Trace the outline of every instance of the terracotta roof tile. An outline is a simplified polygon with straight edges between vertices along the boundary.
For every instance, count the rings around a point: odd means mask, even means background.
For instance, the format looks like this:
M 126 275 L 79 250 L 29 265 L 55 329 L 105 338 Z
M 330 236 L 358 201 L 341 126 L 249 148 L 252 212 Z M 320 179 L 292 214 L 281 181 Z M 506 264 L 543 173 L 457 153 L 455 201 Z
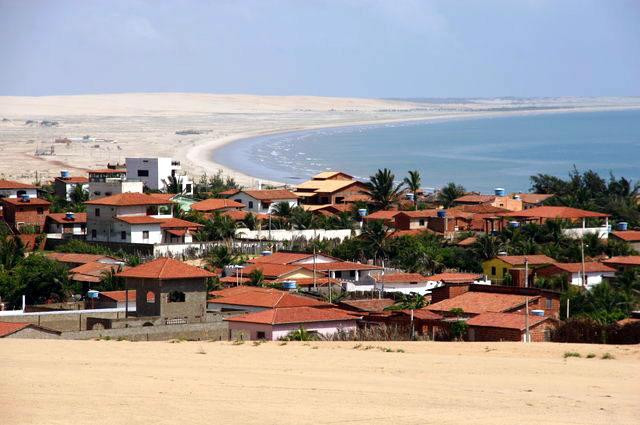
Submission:
M 640 266 L 640 255 L 633 255 L 631 256 L 621 256 L 613 257 L 602 262 L 608 265 L 623 266 Z
M 178 279 L 205 278 L 216 276 L 214 274 L 204 269 L 186 264 L 180 261 L 165 257 L 162 257 L 151 261 L 129 269 L 125 271 L 118 273 L 117 276 L 124 277 L 151 279 Z
M 454 283 L 471 283 L 475 281 L 483 278 L 483 274 L 471 273 L 465 273 L 449 272 L 447 273 L 443 273 L 432 275 L 426 278 L 430 281 Z
M 85 202 L 85 204 L 92 205 L 122 206 L 132 206 L 155 205 L 167 205 L 172 203 L 169 201 L 141 193 L 123 193 L 96 199 Z
M 221 304 L 243 306 L 271 308 L 297 307 L 308 306 L 326 307 L 331 305 L 313 298 L 271 288 L 264 288 L 241 286 L 232 288 L 228 288 L 220 291 L 214 291 L 213 294 L 221 297 L 212 299 L 207 302 Z
M 532 218 L 555 219 L 569 219 L 592 218 L 602 218 L 607 217 L 610 215 L 601 213 L 583 210 L 574 208 L 558 206 L 541 206 L 521 211 L 501 213 L 500 215 L 505 217 L 522 218 Z
M 394 283 L 427 282 L 428 278 L 420 274 L 416 273 L 394 273 L 392 274 L 380 274 L 372 275 L 372 277 L 376 282 L 383 283 Z
M 74 177 L 70 177 L 66 178 L 58 177 L 54 180 L 59 181 L 69 184 L 81 184 L 88 183 L 89 181 L 87 177 L 80 176 L 76 176 Z
M 444 317 L 425 308 L 420 309 L 413 309 L 413 317 L 422 320 L 440 320 Z M 401 310 L 400 313 L 411 316 L 411 310 Z
M 616 269 L 599 262 L 584 262 L 584 270 L 586 273 L 609 272 L 615 272 Z M 563 271 L 570 273 L 582 273 L 582 263 L 555 263 L 547 267 L 556 268 Z
M 195 203 L 191 205 L 191 209 L 198 211 L 214 211 L 223 209 L 232 208 L 236 209 L 245 207 L 245 205 L 236 201 L 224 198 L 210 198 Z
M 38 188 L 35 185 L 22 183 L 20 182 L 2 179 L 0 179 L 0 189 L 34 189 Z
M 640 242 L 640 230 L 630 230 L 626 231 L 615 231 L 611 233 L 614 236 L 622 240 L 629 242 Z
M 276 279 L 288 274 L 304 268 L 302 265 L 277 264 L 267 263 L 260 263 L 256 264 L 252 264 L 248 265 L 242 270 L 242 274 L 246 276 L 255 270 L 261 270 L 265 278 L 272 279 Z
M 17 322 L 0 322 L 0 338 L 5 337 L 12 334 L 29 327 L 45 331 L 52 333 L 60 334 L 60 332 L 55 330 L 40 326 L 31 323 Z
M 93 254 L 71 253 L 50 252 L 45 254 L 45 256 L 53 260 L 63 263 L 80 264 L 84 264 L 98 261 L 103 260 L 116 260 L 112 257 L 101 255 Z
M 466 203 L 474 203 L 481 204 L 494 201 L 496 197 L 495 195 L 472 194 L 467 194 L 455 199 L 455 202 Z
M 511 265 L 525 265 L 525 257 L 528 261 L 529 265 L 541 265 L 552 264 L 556 262 L 555 260 L 545 255 L 510 255 L 502 255 L 494 258 L 499 259 Z
M 90 170 L 89 169 L 88 174 L 126 174 L 126 169 L 113 169 L 107 168 L 105 169 L 100 169 Z
M 276 325 L 277 324 L 290 324 L 335 321 L 351 321 L 359 319 L 360 317 L 345 311 L 333 308 L 294 307 L 290 308 L 281 308 L 269 309 L 262 311 L 224 319 L 233 322 L 240 322 L 266 324 Z
M 394 210 L 381 210 L 370 214 L 364 217 L 365 220 L 392 220 L 395 216 L 401 212 L 402 211 Z
M 107 298 L 119 302 L 125 302 L 125 295 L 126 291 L 122 290 L 118 291 L 99 291 L 99 298 Z M 129 290 L 127 295 L 129 302 L 136 302 L 136 290 Z M 147 293 L 147 301 L 151 301 L 154 300 L 153 293 Z
M 130 216 L 118 216 L 114 219 L 130 224 L 156 224 L 160 225 L 163 221 L 160 219 L 151 216 L 141 215 L 134 215 Z
M 550 198 L 556 196 L 553 194 L 541 194 L 523 193 L 519 193 L 521 194 L 517 194 L 523 202 L 530 204 L 538 204 L 543 202 Z
M 276 252 L 269 255 L 256 257 L 249 260 L 250 263 L 259 264 L 269 263 L 274 264 L 289 264 L 298 261 L 313 257 L 313 254 L 294 253 L 284 252 Z
M 2 198 L 2 202 L 5 203 L 14 205 L 19 206 L 27 206 L 31 205 L 38 206 L 49 206 L 51 203 L 43 199 L 39 198 L 30 197 L 28 201 L 24 202 L 22 198 Z
M 175 217 L 173 218 L 161 219 L 162 223 L 161 224 L 161 229 L 182 228 L 195 229 L 205 227 L 201 224 L 184 220 Z
M 66 213 L 48 213 L 47 218 L 57 223 L 62 224 L 74 223 L 78 223 L 82 224 L 87 222 L 87 213 L 74 213 L 74 219 L 67 219 Z
M 346 300 L 340 301 L 340 304 L 346 306 L 350 307 L 353 309 L 365 312 L 382 312 L 386 308 L 396 303 L 393 299 L 383 298 L 381 299 L 368 299 L 350 300 Z
M 281 189 L 270 189 L 268 190 L 243 190 L 242 192 L 247 194 L 255 199 L 262 201 L 270 201 L 298 199 L 298 196 L 289 190 Z
M 346 261 L 336 261 L 338 262 L 320 263 L 316 263 L 315 270 L 320 271 L 337 271 L 360 270 L 378 270 L 383 268 L 378 266 L 359 263 Z M 301 265 L 308 269 L 313 270 L 314 266 L 311 264 L 306 263 Z
M 526 297 L 522 295 L 494 293 L 476 292 L 466 292 L 464 294 L 438 302 L 427 307 L 430 311 L 445 312 L 449 312 L 451 309 L 458 308 L 462 309 L 465 313 L 474 314 L 478 314 L 486 312 L 506 312 L 515 309 L 524 305 Z M 538 296 L 533 297 L 529 297 L 530 302 L 538 298 Z
M 468 326 L 486 327 L 512 329 L 524 331 L 526 327 L 526 318 L 525 314 L 511 313 L 485 312 L 471 318 L 466 322 Z M 529 315 L 529 327 L 534 326 L 551 318 L 541 316 Z

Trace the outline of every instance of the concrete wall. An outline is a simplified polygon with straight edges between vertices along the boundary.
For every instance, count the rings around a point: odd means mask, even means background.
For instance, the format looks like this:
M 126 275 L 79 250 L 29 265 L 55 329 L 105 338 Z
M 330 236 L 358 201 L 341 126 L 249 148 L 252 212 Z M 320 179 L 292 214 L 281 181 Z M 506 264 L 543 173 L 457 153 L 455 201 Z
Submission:
M 229 335 L 227 322 L 212 322 L 181 325 L 154 326 L 129 328 L 109 329 L 96 330 L 79 332 L 65 332 L 59 337 L 65 339 L 84 340 L 109 337 L 111 339 L 116 339 L 120 338 L 132 341 L 158 341 L 174 339 L 199 340 L 227 340 Z
M 89 198 L 92 199 L 124 193 L 142 193 L 144 185 L 142 181 L 130 181 L 118 179 L 112 179 L 102 182 L 89 182 Z
M 44 330 L 36 329 L 28 327 L 5 337 L 6 338 L 36 339 L 58 339 L 59 335 L 54 332 L 49 332 Z
M 309 230 L 285 230 L 279 229 L 277 230 L 271 230 L 271 239 L 275 241 L 290 241 L 294 239 L 302 239 L 311 240 L 317 238 L 322 239 L 336 239 L 343 240 L 352 236 L 352 234 L 356 236 L 360 234 L 360 229 L 353 231 L 350 229 L 328 230 L 321 229 Z M 258 230 L 252 231 L 246 228 L 236 229 L 236 238 L 252 240 L 268 240 L 269 236 L 269 230 Z
M 258 339 L 258 332 L 264 332 L 264 339 L 269 340 L 277 340 L 286 337 L 290 332 L 298 330 L 301 326 L 311 332 L 316 332 L 323 335 L 331 335 L 341 329 L 345 331 L 351 331 L 356 329 L 356 320 L 348 320 L 346 321 L 338 321 L 305 323 L 301 324 L 299 323 L 276 325 L 251 323 L 233 322 L 228 322 L 229 328 L 230 339 L 235 339 L 241 337 L 245 339 L 255 340 Z
M 29 314 L 4 315 L 0 316 L 0 321 L 11 322 L 20 322 L 29 323 L 64 332 L 71 331 L 79 331 L 86 330 L 87 317 L 94 317 L 114 319 L 124 318 L 124 312 L 99 312 L 99 310 L 94 310 L 94 312 L 88 313 L 80 313 L 50 314 L 39 314 L 35 313 Z
M 189 323 L 198 322 L 204 320 L 206 306 L 206 279 L 201 278 L 193 279 L 185 279 L 165 280 L 161 281 L 150 279 L 137 279 L 127 278 L 127 284 L 130 289 L 136 289 L 136 297 L 137 315 L 142 316 L 160 316 L 165 319 L 186 319 Z M 185 302 L 168 302 L 169 295 L 173 290 L 185 293 Z M 147 303 L 147 292 L 154 292 L 154 303 Z

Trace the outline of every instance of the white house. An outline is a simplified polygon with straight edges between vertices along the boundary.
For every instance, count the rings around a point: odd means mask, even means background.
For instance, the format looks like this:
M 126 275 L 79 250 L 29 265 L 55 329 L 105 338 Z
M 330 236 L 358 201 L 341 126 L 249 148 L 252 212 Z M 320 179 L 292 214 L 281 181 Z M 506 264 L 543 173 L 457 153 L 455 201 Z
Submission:
M 184 194 L 193 195 L 193 183 L 188 176 L 180 173 L 181 169 L 180 162 L 167 157 L 159 157 L 155 158 L 126 158 L 127 176 L 128 180 L 138 180 L 143 182 L 145 186 L 152 190 L 162 190 L 166 187 L 165 182 L 171 176 L 178 178 L 181 182 Z
M 425 295 L 430 292 L 433 288 L 437 286 L 437 282 L 429 281 L 428 278 L 417 273 L 376 273 L 365 276 L 365 282 L 371 283 L 376 291 L 387 292 L 399 292 L 404 294 L 417 293 L 421 295 Z
M 66 213 L 49 213 L 46 218 L 46 230 L 48 234 L 58 234 L 62 236 L 81 235 L 86 235 L 87 213 L 80 213 L 68 212 Z
M 603 282 L 603 278 L 615 276 L 616 269 L 608 265 L 597 262 L 584 262 L 584 268 L 582 263 L 555 263 L 536 270 L 536 276 L 546 277 L 563 275 L 569 284 L 577 286 L 585 286 L 588 290 Z
M 233 200 L 246 205 L 245 210 L 259 214 L 259 213 L 268 214 L 272 212 L 274 206 L 282 202 L 288 203 L 292 207 L 298 206 L 298 196 L 289 190 L 281 189 L 274 189 L 272 190 L 242 190 L 232 195 Z
M 70 194 L 75 190 L 76 186 L 81 186 L 84 191 L 88 191 L 89 187 L 89 181 L 87 177 L 79 176 L 74 177 L 70 176 L 68 171 L 64 170 L 61 173 L 60 177 L 55 178 L 54 183 L 54 189 L 55 195 L 68 201 L 72 200 Z
M 0 198 L 17 198 L 23 195 L 27 195 L 31 198 L 37 198 L 37 187 L 34 185 L 17 182 L 8 180 L 0 179 Z

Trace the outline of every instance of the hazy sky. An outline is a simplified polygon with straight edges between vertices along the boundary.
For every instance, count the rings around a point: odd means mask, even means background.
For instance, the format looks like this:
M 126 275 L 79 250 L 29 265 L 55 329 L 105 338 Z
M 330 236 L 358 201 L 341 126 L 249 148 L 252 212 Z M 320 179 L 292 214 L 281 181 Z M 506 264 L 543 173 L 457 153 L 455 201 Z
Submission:
M 573 1 L 535 0 L 421 1 L 417 0 L 253 1 L 126 1 L 0 0 L 0 95 L 31 95 L 130 92 L 186 92 L 325 95 L 334 96 L 385 97 L 573 96 L 640 95 L 640 0 L 579 0 Z

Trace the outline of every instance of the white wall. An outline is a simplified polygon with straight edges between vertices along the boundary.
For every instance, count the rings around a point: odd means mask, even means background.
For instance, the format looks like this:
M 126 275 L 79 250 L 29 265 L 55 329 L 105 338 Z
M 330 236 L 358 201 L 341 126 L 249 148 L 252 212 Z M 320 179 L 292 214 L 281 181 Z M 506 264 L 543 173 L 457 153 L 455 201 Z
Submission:
M 591 289 L 595 286 L 603 282 L 603 277 L 614 277 L 616 272 L 595 272 L 593 273 L 586 273 L 587 283 L 587 289 Z M 572 273 L 571 278 L 571 285 L 582 286 L 582 282 L 583 282 L 581 273 Z
M 352 236 L 352 233 L 357 236 L 361 231 L 358 229 L 354 231 L 350 229 L 328 230 L 321 229 L 311 230 L 285 230 L 280 229 L 276 230 L 271 230 L 271 239 L 275 241 L 288 241 L 299 238 L 303 238 L 307 240 L 312 240 L 317 237 L 320 239 L 336 239 L 343 240 Z M 252 231 L 246 228 L 236 229 L 236 238 L 254 240 L 268 240 L 269 236 L 269 230 L 258 230 Z
M 263 207 L 262 202 L 244 192 L 240 192 L 229 198 L 239 202 L 240 202 L 246 206 L 244 210 L 253 212 L 254 213 L 261 213 L 270 214 L 275 206 L 276 205 L 281 202 L 287 202 L 292 208 L 298 205 L 297 199 L 289 199 L 275 200 L 265 207 Z
M 181 166 L 172 164 L 172 158 L 164 157 L 159 157 L 155 158 L 126 158 L 127 176 L 128 180 L 141 180 L 149 189 L 156 190 L 163 190 L 165 186 L 162 180 L 165 180 L 173 174 L 181 178 L 183 186 L 191 185 L 191 190 L 187 191 L 187 194 L 193 194 L 193 182 L 185 175 L 180 175 Z M 139 170 L 148 170 L 148 176 L 139 176 Z
M 124 193 L 143 193 L 143 181 L 129 181 L 117 179 L 111 179 L 104 182 L 89 182 L 89 198 L 92 199 Z

